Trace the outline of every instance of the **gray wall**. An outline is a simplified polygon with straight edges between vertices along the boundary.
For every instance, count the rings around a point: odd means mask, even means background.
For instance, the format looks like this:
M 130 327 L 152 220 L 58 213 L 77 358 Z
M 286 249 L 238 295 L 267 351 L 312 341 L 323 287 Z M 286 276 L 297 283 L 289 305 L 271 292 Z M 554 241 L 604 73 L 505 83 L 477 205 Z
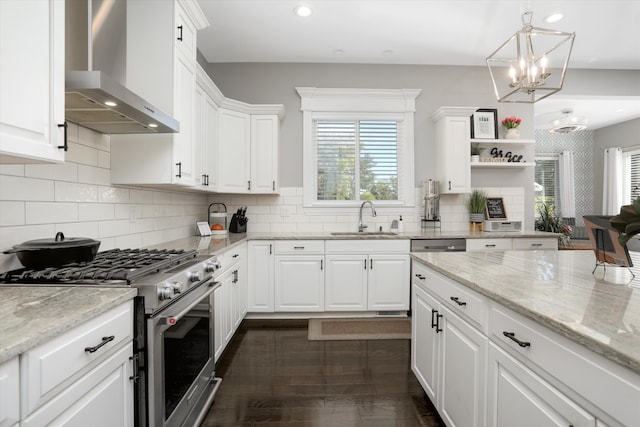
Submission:
M 597 129 L 594 133 L 594 161 L 595 165 L 594 194 L 594 213 L 602 214 L 603 165 L 603 156 L 605 148 L 614 147 L 627 147 L 640 146 L 640 119 L 635 119 L 615 125 Z

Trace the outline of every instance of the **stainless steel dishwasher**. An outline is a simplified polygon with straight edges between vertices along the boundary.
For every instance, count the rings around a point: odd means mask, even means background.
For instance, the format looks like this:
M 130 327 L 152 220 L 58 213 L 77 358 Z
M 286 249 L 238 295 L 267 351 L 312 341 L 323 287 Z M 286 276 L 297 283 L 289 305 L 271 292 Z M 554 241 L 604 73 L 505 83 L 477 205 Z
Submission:
M 466 239 L 462 238 L 450 238 L 446 239 L 411 239 L 411 252 L 462 252 L 466 251 Z

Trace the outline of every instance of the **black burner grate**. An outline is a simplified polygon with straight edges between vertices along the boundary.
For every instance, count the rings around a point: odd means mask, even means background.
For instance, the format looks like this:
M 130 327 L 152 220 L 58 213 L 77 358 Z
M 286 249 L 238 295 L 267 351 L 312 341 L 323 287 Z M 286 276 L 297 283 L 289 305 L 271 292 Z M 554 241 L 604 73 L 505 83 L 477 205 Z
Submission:
M 171 250 L 130 249 L 113 249 L 107 251 L 99 252 L 93 260 L 89 262 L 70 264 L 60 267 L 39 269 L 35 270 L 24 268 L 10 271 L 0 274 L 0 282 L 11 283 L 91 283 L 107 281 L 126 281 L 128 284 L 144 276 L 155 273 L 172 266 L 180 264 L 197 256 L 197 251 Z

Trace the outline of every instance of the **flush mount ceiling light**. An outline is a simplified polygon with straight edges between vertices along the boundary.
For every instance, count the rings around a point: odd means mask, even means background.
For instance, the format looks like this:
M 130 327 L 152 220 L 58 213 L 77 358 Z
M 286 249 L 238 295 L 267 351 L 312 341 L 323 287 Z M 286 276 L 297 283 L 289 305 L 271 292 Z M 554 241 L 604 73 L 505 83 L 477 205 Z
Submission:
M 294 13 L 298 16 L 303 17 L 307 17 L 311 15 L 312 11 L 310 7 L 306 5 L 299 5 L 294 9 Z
M 559 21 L 563 19 L 564 16 L 563 13 L 558 12 L 547 16 L 542 20 L 546 23 L 554 23 Z
M 531 23 L 533 11 L 525 11 L 522 15 L 523 28 L 513 35 L 486 59 L 498 102 L 529 103 L 534 103 L 561 90 L 564 80 L 569 59 L 575 37 L 575 33 L 533 27 Z
M 569 133 L 584 130 L 587 128 L 588 120 L 584 117 L 578 116 L 573 114 L 573 109 L 569 108 L 561 110 L 562 117 L 556 119 L 551 122 L 551 126 L 549 130 L 550 133 Z

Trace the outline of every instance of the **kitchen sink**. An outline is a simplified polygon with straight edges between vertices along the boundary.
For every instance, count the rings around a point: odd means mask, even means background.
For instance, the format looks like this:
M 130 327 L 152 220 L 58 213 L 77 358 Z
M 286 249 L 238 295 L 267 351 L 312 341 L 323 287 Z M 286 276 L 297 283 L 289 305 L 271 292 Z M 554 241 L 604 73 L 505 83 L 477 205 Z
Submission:
M 397 235 L 397 233 L 391 232 L 384 232 L 380 231 L 378 232 L 332 232 L 331 235 L 338 236 L 393 236 Z

